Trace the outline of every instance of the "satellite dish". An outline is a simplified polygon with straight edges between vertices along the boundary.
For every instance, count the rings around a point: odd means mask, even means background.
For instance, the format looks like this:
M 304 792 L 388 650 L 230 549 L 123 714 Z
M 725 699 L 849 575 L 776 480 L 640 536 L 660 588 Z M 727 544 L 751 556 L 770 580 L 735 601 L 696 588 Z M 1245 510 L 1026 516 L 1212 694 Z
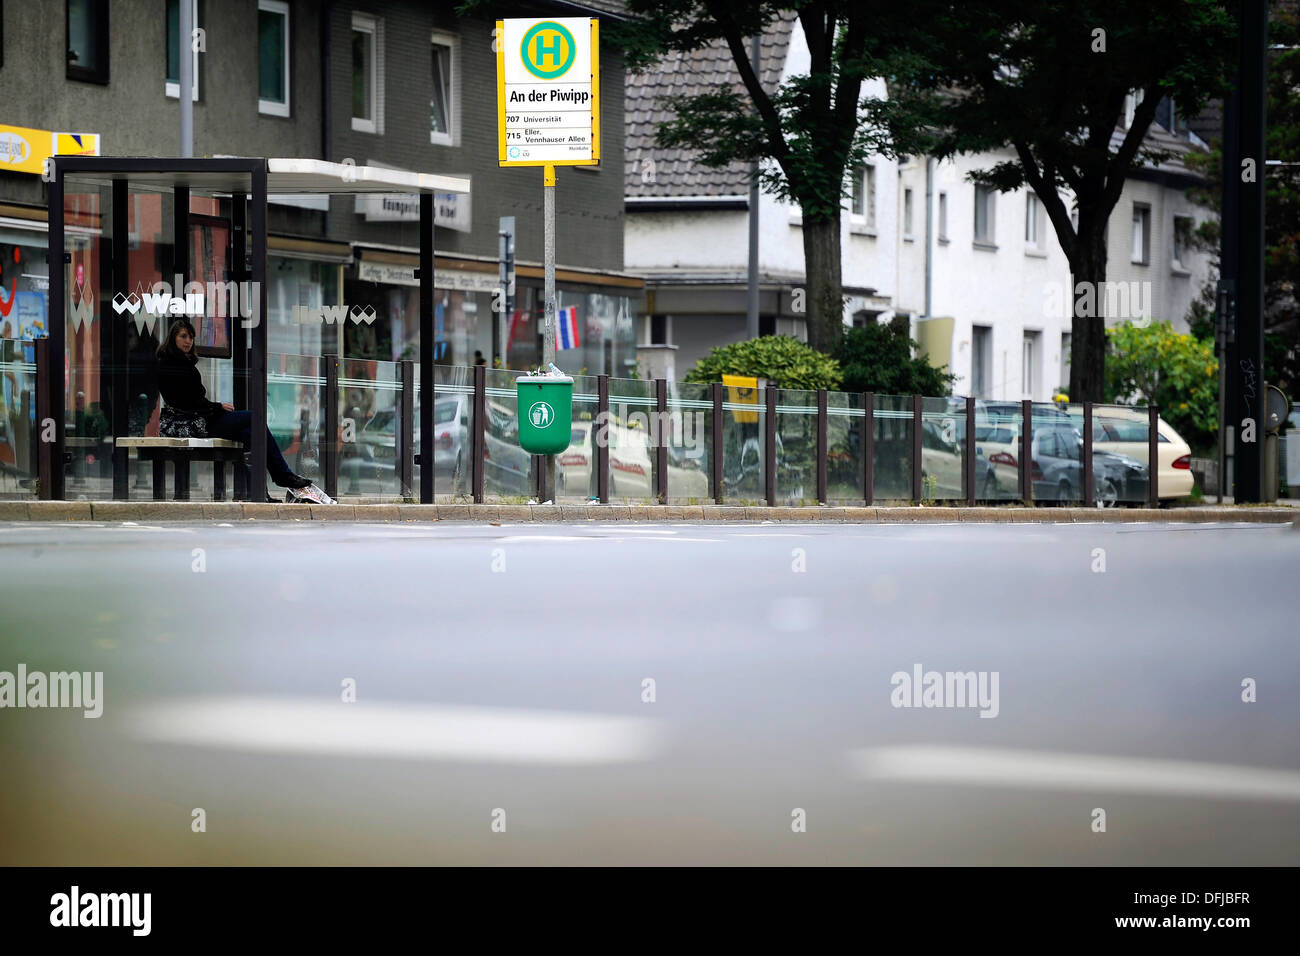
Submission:
M 1265 429 L 1269 432 L 1276 432 L 1289 417 L 1291 405 L 1287 396 L 1276 386 L 1270 385 L 1266 387 Z

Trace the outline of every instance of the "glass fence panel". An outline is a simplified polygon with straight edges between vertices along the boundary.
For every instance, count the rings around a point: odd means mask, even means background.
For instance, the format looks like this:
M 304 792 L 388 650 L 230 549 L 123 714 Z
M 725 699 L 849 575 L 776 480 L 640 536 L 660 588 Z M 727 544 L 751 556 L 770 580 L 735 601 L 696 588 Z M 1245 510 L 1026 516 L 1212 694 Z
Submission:
M 911 396 L 878 395 L 874 399 L 873 487 L 873 502 L 881 504 L 912 501 L 912 454 L 913 400 Z
M 827 396 L 827 503 L 842 505 L 862 502 L 865 498 L 863 487 L 864 472 L 862 431 L 865 420 L 860 394 L 830 391 Z
M 40 431 L 36 418 L 36 373 L 34 340 L 0 339 L 0 499 L 24 499 L 37 497 L 37 451 Z
M 486 404 L 484 480 L 485 501 L 506 499 L 522 503 L 531 498 L 534 481 L 532 470 L 532 457 L 520 447 L 518 434 L 516 377 L 525 372 L 489 368 L 486 372 Z
M 964 398 L 922 398 L 922 428 L 921 441 L 922 489 L 923 499 L 942 501 L 966 498 L 966 411 Z M 977 463 L 977 481 L 985 477 Z
M 1033 403 L 1031 425 L 1031 471 L 1032 497 L 1035 502 L 1055 502 L 1062 505 L 1079 504 L 1083 501 L 1084 479 L 1081 434 L 1064 410 L 1051 403 Z
M 435 500 L 468 500 L 472 494 L 472 439 L 474 423 L 473 367 L 437 365 L 434 371 L 435 402 L 433 412 L 434 448 L 433 452 Z M 418 414 L 414 426 L 418 450 L 420 438 Z
M 323 368 L 319 357 L 271 352 L 267 357 L 267 427 L 290 469 L 323 487 L 325 482 L 320 451 L 320 439 L 322 423 L 321 406 L 324 382 Z M 266 477 L 268 489 L 274 497 L 283 498 L 286 492 L 272 485 Z M 259 483 L 254 475 L 250 500 L 258 500 Z M 199 467 L 195 479 L 211 470 Z
M 723 389 L 723 504 L 766 504 L 765 496 L 763 441 L 766 413 L 759 389 L 726 385 Z
M 373 360 L 341 359 L 339 363 L 338 435 L 325 436 L 321 425 L 322 441 L 335 440 L 338 451 L 339 495 L 388 498 L 400 495 L 400 463 L 398 443 L 401 387 L 401 375 L 398 363 Z
M 586 502 L 598 497 L 594 436 L 598 406 L 597 379 L 593 376 L 575 374 L 572 404 L 572 421 L 570 446 L 556 458 L 556 494 L 560 498 L 576 502 Z
M 977 399 L 976 404 L 976 495 L 978 500 L 993 503 L 1019 500 L 1021 496 L 1019 470 L 1020 446 L 1023 417 L 1020 404 L 1015 402 L 1002 402 Z
M 677 504 L 702 504 L 711 501 L 710 471 L 712 462 L 713 417 L 712 385 L 693 383 L 669 383 L 669 420 L 663 430 L 668 445 L 668 501 Z
M 1117 504 L 1144 505 L 1148 500 L 1150 475 L 1149 454 L 1149 412 L 1147 408 L 1115 405 L 1094 405 L 1092 416 L 1092 437 L 1095 499 L 1097 504 L 1104 507 Z M 1190 460 L 1185 468 L 1175 468 L 1175 446 L 1157 428 L 1157 490 L 1160 495 L 1191 494 Z M 1084 429 L 1083 405 L 1071 405 L 1067 412 L 1079 431 Z
M 776 489 L 778 502 L 795 505 L 816 502 L 817 498 L 817 409 L 816 392 L 808 390 L 776 389 Z
M 655 501 L 655 458 L 651 442 L 650 425 L 657 422 L 655 384 L 651 381 L 611 378 L 609 382 L 610 394 L 609 444 L 610 500 L 614 503 L 646 503 Z

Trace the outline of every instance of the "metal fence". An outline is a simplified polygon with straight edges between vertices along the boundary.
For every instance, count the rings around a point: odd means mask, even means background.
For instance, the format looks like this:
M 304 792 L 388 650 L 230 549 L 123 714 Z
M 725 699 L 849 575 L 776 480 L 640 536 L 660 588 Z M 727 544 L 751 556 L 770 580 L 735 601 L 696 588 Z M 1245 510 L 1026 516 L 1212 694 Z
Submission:
M 740 395 L 723 386 L 575 375 L 570 446 L 556 457 L 556 488 L 545 487 L 544 460 L 519 448 L 514 378 L 523 372 L 438 365 L 434 382 L 434 461 L 419 459 L 422 395 L 414 362 L 271 354 L 267 359 L 269 428 L 295 470 L 312 478 L 333 496 L 414 499 L 425 467 L 433 468 L 434 500 L 558 500 L 618 503 L 722 503 L 782 505 L 906 503 L 966 504 L 1046 501 L 1089 504 L 1158 503 L 1160 459 L 1157 409 L 1085 404 L 1061 406 L 1044 403 L 766 388 Z M 40 441 L 44 387 L 37 362 L 7 361 L 4 415 L 0 415 L 0 497 L 35 496 L 36 479 L 53 467 L 49 446 Z M 78 497 L 112 497 L 101 461 L 113 443 L 74 414 L 66 426 L 64 465 L 72 479 L 68 491 Z M 130 427 L 142 435 L 147 416 Z M 193 487 L 208 488 L 200 471 Z M 135 488 L 143 487 L 139 463 Z

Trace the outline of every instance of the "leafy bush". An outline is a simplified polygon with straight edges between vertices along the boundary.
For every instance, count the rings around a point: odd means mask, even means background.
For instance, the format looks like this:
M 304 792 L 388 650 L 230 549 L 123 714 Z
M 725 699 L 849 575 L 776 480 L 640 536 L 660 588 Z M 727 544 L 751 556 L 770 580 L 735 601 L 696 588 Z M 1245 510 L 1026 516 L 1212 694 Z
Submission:
M 871 322 L 864 326 L 847 330 L 835 354 L 843 371 L 843 389 L 847 391 L 902 395 L 947 396 L 956 377 L 930 365 L 926 358 L 914 356 L 915 342 L 910 339 L 904 329 L 893 325 Z
M 1106 398 L 1108 402 L 1139 405 L 1156 404 L 1162 418 L 1175 429 L 1196 451 L 1213 447 L 1217 437 L 1218 365 L 1211 342 L 1175 332 L 1167 320 L 1142 329 L 1127 322 L 1107 329 L 1110 351 L 1106 361 Z
M 842 379 L 839 364 L 835 359 L 789 336 L 766 336 L 715 348 L 682 379 L 686 383 L 720 382 L 723 374 L 750 376 L 766 379 L 777 388 L 816 390 L 840 388 Z

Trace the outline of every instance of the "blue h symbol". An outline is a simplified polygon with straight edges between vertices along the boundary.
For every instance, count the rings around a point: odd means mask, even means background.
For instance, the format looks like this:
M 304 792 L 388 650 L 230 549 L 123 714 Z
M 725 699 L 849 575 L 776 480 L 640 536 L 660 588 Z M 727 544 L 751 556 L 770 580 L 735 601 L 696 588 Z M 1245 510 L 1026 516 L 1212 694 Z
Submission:
M 540 33 L 536 37 L 535 44 L 534 63 L 541 68 L 541 59 L 544 54 L 551 59 L 553 65 L 557 65 L 563 61 L 561 57 L 563 42 L 562 36 L 558 33 L 553 33 L 553 41 L 549 44 L 545 44 Z

